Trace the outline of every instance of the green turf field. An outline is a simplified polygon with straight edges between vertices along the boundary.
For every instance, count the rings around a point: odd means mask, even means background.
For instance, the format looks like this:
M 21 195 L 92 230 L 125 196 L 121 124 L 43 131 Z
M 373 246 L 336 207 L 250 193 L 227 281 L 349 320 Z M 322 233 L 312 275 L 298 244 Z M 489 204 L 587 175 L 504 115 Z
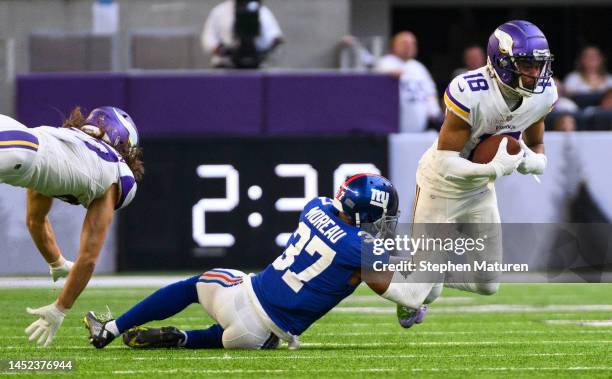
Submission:
M 57 296 L 57 289 L 1 289 L 0 359 L 29 359 L 36 358 L 75 359 L 76 370 L 58 375 L 74 377 L 102 378 L 111 377 L 167 377 L 176 373 L 182 377 L 199 376 L 222 377 L 407 377 L 411 375 L 422 377 L 556 377 L 612 378 L 612 284 L 582 285 L 504 284 L 496 296 L 486 297 L 445 289 L 442 297 L 431 309 L 424 323 L 405 331 L 395 323 L 394 307 L 361 286 L 355 294 L 318 322 L 301 337 L 302 349 L 295 351 L 287 350 L 286 345 L 275 351 L 131 350 L 117 340 L 104 350 L 96 350 L 88 344 L 86 331 L 81 324 L 81 316 L 89 309 L 103 311 L 107 304 L 116 316 L 153 289 L 135 288 L 90 288 L 85 291 L 65 321 L 52 346 L 46 349 L 38 348 L 27 342 L 23 329 L 35 318 L 25 313 L 25 307 L 46 305 Z M 173 325 L 185 328 L 202 328 L 210 322 L 199 306 L 194 305 L 172 319 L 151 325 Z M 24 377 L 29 374 L 18 373 L 12 376 Z

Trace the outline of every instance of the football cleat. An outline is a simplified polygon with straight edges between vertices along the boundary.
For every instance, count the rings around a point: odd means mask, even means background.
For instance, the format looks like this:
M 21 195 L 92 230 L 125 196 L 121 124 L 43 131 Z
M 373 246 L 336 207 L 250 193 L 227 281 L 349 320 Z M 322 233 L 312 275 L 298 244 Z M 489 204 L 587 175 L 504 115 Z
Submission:
M 425 315 L 427 311 L 427 305 L 422 305 L 416 310 L 403 306 L 397 304 L 397 317 L 400 324 L 403 328 L 410 328 L 415 324 L 419 324 L 423 322 Z
M 65 277 L 67 277 L 74 263 L 71 261 L 66 260 L 62 266 L 58 267 L 55 268 L 50 266 L 50 274 L 52 278 L 53 282 L 55 282 L 59 279 Z
M 138 326 L 140 327 L 131 328 L 123 334 L 123 341 L 125 345 L 134 348 L 166 348 L 181 347 L 184 342 L 186 337 L 185 334 L 175 327 L 150 328 L 148 327 Z
M 109 331 L 104 326 L 110 321 L 112 321 L 112 315 L 107 320 L 97 316 L 94 312 L 90 311 L 86 315 L 83 320 L 84 323 L 89 332 L 90 336 L 90 343 L 95 347 L 99 349 L 103 348 L 114 340 L 115 336 Z

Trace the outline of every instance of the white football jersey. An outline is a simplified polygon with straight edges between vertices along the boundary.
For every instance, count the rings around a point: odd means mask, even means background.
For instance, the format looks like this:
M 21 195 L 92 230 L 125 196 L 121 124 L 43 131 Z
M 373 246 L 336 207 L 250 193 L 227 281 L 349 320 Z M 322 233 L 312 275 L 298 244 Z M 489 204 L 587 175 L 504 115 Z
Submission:
M 34 127 L 26 130 L 38 138 L 38 149 L 30 167 L 23 175 L 3 181 L 9 184 L 29 188 L 47 196 L 54 197 L 73 204 L 80 204 L 87 208 L 93 200 L 102 196 L 112 184 L 117 183 L 120 191 L 120 197 L 114 209 L 123 208 L 131 202 L 135 195 L 137 186 L 132 172 L 119 153 L 109 145 L 75 128 L 59 128 L 47 126 Z
M 470 125 L 471 129 L 469 139 L 460 154 L 462 158 L 470 159 L 471 155 L 478 144 L 490 136 L 498 134 L 506 134 L 518 139 L 523 131 L 548 114 L 551 110 L 558 97 L 554 81 L 550 80 L 542 93 L 523 98 L 521 105 L 513 111 L 509 109 L 500 91 L 497 81 L 485 66 L 463 74 L 454 78 L 445 90 L 444 101 L 448 112 L 452 112 Z M 481 191 L 488 183 L 488 178 L 483 178 L 468 180 L 447 180 L 434 164 L 438 141 L 436 140 L 423 156 L 420 161 L 417 171 L 417 185 L 441 196 L 456 198 L 470 195 Z

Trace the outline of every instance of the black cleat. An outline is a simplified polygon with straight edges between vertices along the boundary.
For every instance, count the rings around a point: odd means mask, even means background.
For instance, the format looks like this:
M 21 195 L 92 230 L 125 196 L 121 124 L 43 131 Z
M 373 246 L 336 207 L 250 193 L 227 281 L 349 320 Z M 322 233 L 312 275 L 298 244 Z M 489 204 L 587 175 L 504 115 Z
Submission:
M 105 320 L 101 319 L 100 317 L 96 316 L 94 312 L 90 311 L 86 315 L 83 320 L 86 327 L 89 331 L 90 337 L 90 343 L 95 347 L 99 349 L 104 347 L 113 341 L 115 337 L 112 333 L 105 329 L 105 324 L 112 320 L 112 318 Z
M 141 326 L 132 328 L 123 334 L 123 342 L 128 346 L 134 348 L 168 348 L 179 347 L 185 341 L 185 335 L 180 330 L 175 327 L 150 328 Z

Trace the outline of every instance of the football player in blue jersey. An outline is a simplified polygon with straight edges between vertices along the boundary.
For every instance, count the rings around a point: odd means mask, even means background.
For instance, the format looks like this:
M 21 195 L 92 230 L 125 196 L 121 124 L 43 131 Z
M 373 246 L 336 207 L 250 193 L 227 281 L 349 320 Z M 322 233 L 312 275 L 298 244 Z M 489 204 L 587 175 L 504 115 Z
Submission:
M 133 307 L 115 320 L 103 320 L 90 311 L 83 319 L 89 331 L 91 343 L 97 348 L 102 348 L 122 333 L 125 344 L 132 347 L 241 348 L 276 348 L 281 340 L 289 342 L 290 348 L 298 346 L 297 336 L 353 292 L 363 280 L 379 295 L 404 306 L 418 308 L 424 299 L 414 298 L 411 284 L 392 281 L 390 274 L 385 273 L 383 279 L 362 277 L 362 228 L 364 224 L 373 225 L 376 232 L 382 234 L 394 231 L 398 216 L 398 193 L 389 180 L 374 174 L 357 174 L 347 179 L 333 199 L 322 197 L 311 200 L 304 208 L 299 217 L 297 229 L 290 238 L 283 253 L 262 271 L 255 275 L 248 275 L 233 269 L 214 269 L 160 289 Z M 199 303 L 217 323 L 207 329 L 197 330 L 180 330 L 174 327 L 155 329 L 140 326 L 150 321 L 167 319 L 193 303 Z

